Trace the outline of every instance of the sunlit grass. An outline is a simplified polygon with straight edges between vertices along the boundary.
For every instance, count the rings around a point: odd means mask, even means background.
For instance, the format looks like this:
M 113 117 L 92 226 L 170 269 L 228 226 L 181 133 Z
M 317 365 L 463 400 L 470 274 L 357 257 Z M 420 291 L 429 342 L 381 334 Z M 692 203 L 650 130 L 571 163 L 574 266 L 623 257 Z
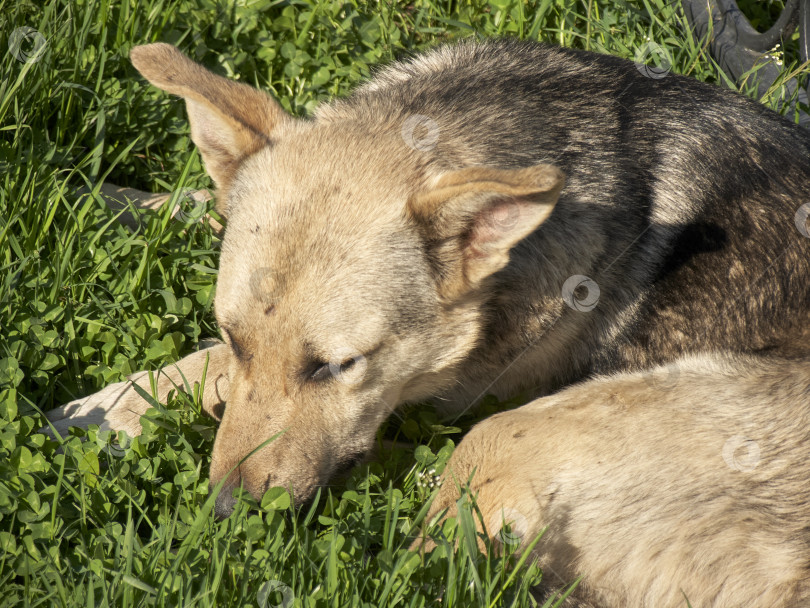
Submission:
M 207 495 L 207 470 L 215 428 L 192 397 L 179 396 L 144 418 L 144 433 L 125 447 L 109 449 L 106 433 L 75 431 L 62 448 L 35 431 L 44 423 L 39 412 L 94 391 L 135 371 L 174 361 L 217 332 L 211 311 L 219 240 L 206 224 L 171 219 L 171 206 L 141 215 L 136 231 L 123 227 L 96 196 L 76 196 L 77 189 L 107 181 L 156 192 L 211 186 L 190 143 L 182 104 L 146 84 L 126 59 L 133 44 L 169 41 L 216 71 L 271 91 L 291 113 L 306 114 L 321 101 L 347 92 L 378 64 L 438 42 L 469 36 L 513 35 L 637 59 L 654 43 L 664 49 L 675 71 L 728 86 L 701 42 L 692 38 L 677 5 L 657 0 L 624 2 L 586 1 L 386 2 L 155 0 L 120 2 L 90 0 L 0 1 L 0 311 L 0 590 L 0 606 L 215 605 L 408 606 L 532 606 L 529 590 L 542 576 L 520 551 L 490 558 L 477 552 L 473 507 L 443 525 L 439 549 L 425 560 L 407 550 L 424 516 L 430 491 L 416 482 L 429 469 L 441 472 L 461 429 L 445 427 L 427 407 L 410 408 L 380 433 L 413 447 L 382 448 L 376 461 L 358 468 L 299 512 L 282 489 L 272 489 L 258 503 L 247 495 L 229 520 L 214 521 Z M 749 3 L 755 19 L 765 24 L 779 12 L 770 5 Z M 797 69 L 795 50 L 789 45 L 784 60 L 786 74 Z M 501 406 L 489 399 L 478 417 Z M 763 101 L 775 104 L 780 91 Z

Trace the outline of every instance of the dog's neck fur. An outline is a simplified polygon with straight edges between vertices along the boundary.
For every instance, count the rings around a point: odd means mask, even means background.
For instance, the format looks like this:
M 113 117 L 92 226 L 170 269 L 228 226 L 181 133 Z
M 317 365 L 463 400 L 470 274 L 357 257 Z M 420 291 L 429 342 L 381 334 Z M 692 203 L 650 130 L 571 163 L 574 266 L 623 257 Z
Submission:
M 810 136 L 773 113 L 729 91 L 670 74 L 665 82 L 650 80 L 626 62 L 602 56 L 593 72 L 593 56 L 565 49 L 502 42 L 498 53 L 481 53 L 480 46 L 451 47 L 384 72 L 348 99 L 319 109 L 317 120 L 342 121 L 362 114 L 364 121 L 399 129 L 404 116 L 418 114 L 436 121 L 441 134 L 431 151 L 402 151 L 430 170 L 471 166 L 520 166 L 543 160 L 561 167 L 567 176 L 567 185 L 551 218 L 512 252 L 510 264 L 493 278 L 485 304 L 479 348 L 459 367 L 457 380 L 445 395 L 450 409 L 464 407 L 488 390 L 504 398 L 522 390 L 541 395 L 591 373 L 644 368 L 690 353 L 717 349 L 795 355 L 810 353 L 806 338 L 810 293 L 810 242 L 794 228 L 794 213 L 807 199 L 806 187 L 793 177 L 810 175 Z M 584 313 L 565 305 L 560 296 L 563 283 L 574 274 L 588 276 L 602 292 L 596 307 Z M 690 91 L 698 98 L 740 111 L 721 115 L 688 100 Z M 623 182 L 606 180 L 610 174 L 626 176 Z M 749 132 L 772 134 L 753 139 Z M 598 130 L 590 117 L 599 114 Z M 732 176 L 726 167 L 739 167 Z

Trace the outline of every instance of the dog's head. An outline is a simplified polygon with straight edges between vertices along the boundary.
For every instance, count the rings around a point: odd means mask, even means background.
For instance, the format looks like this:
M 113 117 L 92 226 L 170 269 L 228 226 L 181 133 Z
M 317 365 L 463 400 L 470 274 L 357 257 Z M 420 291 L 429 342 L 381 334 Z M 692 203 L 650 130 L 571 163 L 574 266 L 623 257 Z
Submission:
M 218 204 L 228 223 L 223 243 L 215 305 L 222 335 L 233 350 L 229 398 L 216 439 L 211 470 L 211 484 L 228 477 L 217 512 L 230 512 L 232 489 L 241 483 L 257 498 L 270 486 L 292 487 L 296 501 L 304 501 L 338 469 L 369 449 L 380 425 L 398 404 L 433 396 L 452 383 L 461 362 L 477 346 L 488 278 L 507 263 L 510 249 L 548 218 L 564 182 L 559 170 L 545 164 L 511 171 L 477 166 L 444 171 L 404 143 L 396 116 L 390 124 L 375 124 L 373 120 L 294 119 L 257 89 L 213 75 L 165 43 L 133 48 L 132 59 L 137 69 L 156 86 L 185 98 L 194 140 L 218 189 Z

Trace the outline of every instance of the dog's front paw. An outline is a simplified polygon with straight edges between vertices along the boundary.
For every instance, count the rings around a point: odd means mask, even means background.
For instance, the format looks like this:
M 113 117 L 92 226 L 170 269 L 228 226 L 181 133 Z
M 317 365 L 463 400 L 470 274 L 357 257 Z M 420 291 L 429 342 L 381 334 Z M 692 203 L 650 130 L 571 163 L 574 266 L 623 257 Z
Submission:
M 59 434 L 64 436 L 71 426 L 86 428 L 93 423 L 105 430 L 123 431 L 133 437 L 141 434 L 140 417 L 149 409 L 150 404 L 140 396 L 133 386 L 140 373 L 128 380 L 109 385 L 97 393 L 76 400 L 46 413 L 47 418 Z M 41 432 L 54 436 L 50 427 L 44 427 Z

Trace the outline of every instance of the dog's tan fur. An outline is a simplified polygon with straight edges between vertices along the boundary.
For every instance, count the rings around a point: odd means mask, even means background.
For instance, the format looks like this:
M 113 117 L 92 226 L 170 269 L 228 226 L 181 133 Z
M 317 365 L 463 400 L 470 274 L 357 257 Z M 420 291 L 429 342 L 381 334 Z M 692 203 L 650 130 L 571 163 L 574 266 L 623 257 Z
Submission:
M 218 210 L 227 220 L 214 310 L 226 344 L 186 357 L 158 378 L 159 396 L 200 378 L 209 357 L 203 407 L 220 421 L 209 474 L 212 484 L 227 479 L 216 508 L 223 517 L 233 506 L 232 490 L 241 484 L 257 497 L 273 484 L 292 488 L 299 504 L 340 467 L 368 450 L 381 423 L 399 404 L 429 399 L 446 412 L 462 412 L 483 395 L 546 394 L 591 374 L 641 369 L 709 349 L 806 357 L 810 241 L 795 233 L 794 213 L 808 195 L 795 177 L 809 174 L 807 136 L 736 96 L 674 76 L 654 85 L 618 59 L 500 42 L 447 48 L 383 71 L 351 98 L 320 107 L 311 120 L 293 119 L 264 93 L 214 75 L 164 43 L 133 48 L 132 63 L 152 83 L 185 99 L 194 140 L 217 187 Z M 748 411 L 752 427 L 738 431 L 785 434 L 787 452 L 768 461 L 796 460 L 805 423 L 787 424 L 807 403 L 806 373 L 800 365 L 718 357 L 684 361 L 675 389 L 631 375 L 596 381 L 483 423 L 460 446 L 451 466 L 463 475 L 479 464 L 480 500 L 491 515 L 507 495 L 535 529 L 552 525 L 538 555 L 546 566 L 569 576 L 586 573 L 588 598 L 608 606 L 676 603 L 678 584 L 696 599 L 731 604 L 748 594 L 807 593 L 796 585 L 807 531 L 778 523 L 781 507 L 803 523 L 808 514 L 799 498 L 808 476 L 798 467 L 779 498 L 767 493 L 779 480 L 723 470 L 715 443 L 742 423 L 733 414 Z M 135 435 L 148 404 L 124 383 L 49 413 L 61 431 L 71 424 L 105 423 Z M 567 277 L 595 275 L 604 295 L 591 313 L 573 309 L 561 295 Z M 441 132 L 435 152 L 408 143 L 403 124 L 426 113 Z M 770 393 L 734 376 L 787 379 Z M 574 105 L 558 95 L 574 77 L 584 92 Z M 700 444 L 678 452 L 691 424 L 697 425 Z M 691 109 L 689 90 L 708 105 L 698 117 Z M 750 532 L 753 550 L 737 555 L 741 537 Z M 762 426 L 791 395 L 800 399 Z M 446 485 L 436 506 L 451 505 L 451 488 Z M 757 496 L 772 500 L 763 514 L 752 501 Z M 259 445 L 280 432 L 277 439 L 244 460 Z M 717 143 L 693 125 L 700 119 Z M 594 128 L 584 123 L 602 111 Z M 740 579 L 736 567 L 760 587 Z M 634 445 L 645 458 L 632 458 Z
M 263 440 L 283 430 L 283 435 L 240 466 L 230 485 L 241 482 L 257 496 L 269 485 L 267 471 L 273 471 L 273 483 L 292 486 L 304 498 L 341 463 L 368 451 L 379 426 L 398 403 L 431 397 L 448 372 L 476 345 L 480 299 L 474 289 L 508 262 L 509 249 L 548 217 L 564 181 L 559 169 L 546 165 L 514 170 L 474 168 L 426 174 L 399 135 L 381 134 L 395 151 L 388 159 L 371 158 L 355 167 L 335 166 L 334 141 L 341 141 L 349 154 L 359 158 L 370 155 L 365 138 L 357 138 L 357 125 L 334 122 L 315 129 L 312 124 L 287 117 L 273 100 L 254 90 L 210 74 L 166 44 L 134 48 L 132 62 L 153 83 L 186 99 L 193 137 L 218 188 L 218 200 L 227 201 L 228 232 L 243 237 L 223 243 L 215 310 L 225 337 L 236 354 L 229 363 L 230 395 L 214 448 L 211 479 L 220 479 Z M 351 370 L 329 389 L 330 408 L 323 408 L 324 388 L 301 381 L 307 359 L 341 363 L 361 354 L 369 365 L 356 383 Z M 440 243 L 446 280 L 442 282 L 439 300 L 425 268 L 422 285 L 413 281 L 413 270 L 426 264 L 414 242 L 418 230 Z M 384 306 L 394 293 L 408 304 L 396 313 L 432 319 L 431 325 L 409 335 L 395 335 L 397 319 L 386 318 Z M 490 203 L 495 199 L 515 202 L 512 211 L 521 216 L 506 230 L 492 228 Z M 331 182 L 308 184 L 299 164 L 302 157 L 322 169 Z M 408 269 L 409 283 L 398 283 L 398 268 Z M 338 201 L 346 201 L 340 213 L 324 211 Z M 143 403 L 118 405 L 142 412 Z M 268 204 L 268 192 L 285 205 Z M 239 180 L 238 173 L 255 175 L 250 181 Z M 271 170 L 251 170 L 270 162 Z M 301 226 L 302 213 L 312 219 Z M 406 214 L 398 201 L 408 201 Z M 308 286 L 318 284 L 319 294 Z
M 548 581 L 562 585 L 584 575 L 576 596 L 597 606 L 650 608 L 686 606 L 685 596 L 694 607 L 800 607 L 810 605 L 810 465 L 806 459 L 810 436 L 810 363 L 709 355 L 692 358 L 644 373 L 630 373 L 588 381 L 509 412 L 494 415 L 472 429 L 452 454 L 428 520 L 447 508 L 449 517 L 455 515 L 460 486 L 469 480 L 489 535 L 497 547 L 503 540 L 527 544 L 548 527 L 534 551 Z M 504 519 L 513 527 L 509 534 L 499 534 Z

